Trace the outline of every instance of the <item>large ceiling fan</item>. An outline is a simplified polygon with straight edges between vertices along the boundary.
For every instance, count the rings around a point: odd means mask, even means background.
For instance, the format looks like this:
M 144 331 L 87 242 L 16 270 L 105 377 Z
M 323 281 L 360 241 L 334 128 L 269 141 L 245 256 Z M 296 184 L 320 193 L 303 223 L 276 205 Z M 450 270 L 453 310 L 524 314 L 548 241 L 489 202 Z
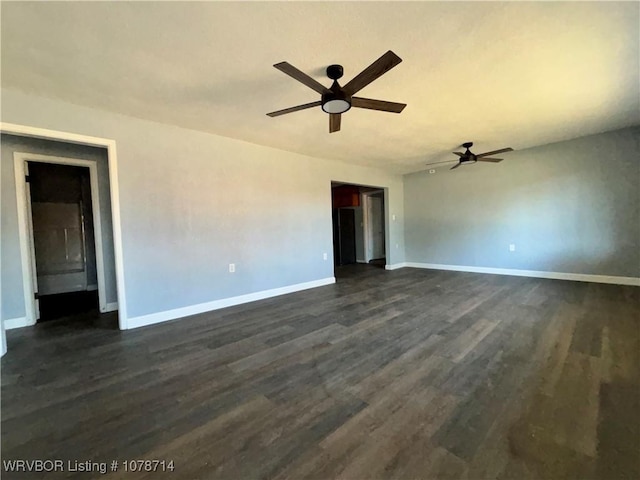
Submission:
M 508 147 L 480 154 L 474 154 L 469 150 L 473 146 L 473 142 L 467 142 L 460 145 L 467 150 L 464 152 L 452 152 L 459 157 L 458 163 L 454 165 L 451 169 L 455 169 L 464 164 L 468 164 L 478 162 L 488 162 L 497 163 L 502 161 L 504 159 L 488 157 L 491 155 L 513 151 L 513 148 Z M 450 161 L 444 161 L 442 162 L 437 162 L 426 164 L 430 166 L 443 163 L 450 163 Z
M 321 95 L 321 100 L 268 113 L 269 117 L 274 117 L 318 106 L 325 112 L 329 114 L 329 133 L 340 131 L 341 121 L 341 114 L 346 112 L 352 107 L 399 113 L 403 110 L 406 104 L 356 97 L 352 96 L 394 67 L 402 61 L 394 52 L 388 51 L 359 74 L 342 87 L 337 82 L 343 75 L 343 67 L 339 65 L 330 65 L 326 70 L 328 77 L 334 81 L 331 87 L 327 88 L 303 72 L 286 62 L 276 63 L 274 67 L 312 89 Z

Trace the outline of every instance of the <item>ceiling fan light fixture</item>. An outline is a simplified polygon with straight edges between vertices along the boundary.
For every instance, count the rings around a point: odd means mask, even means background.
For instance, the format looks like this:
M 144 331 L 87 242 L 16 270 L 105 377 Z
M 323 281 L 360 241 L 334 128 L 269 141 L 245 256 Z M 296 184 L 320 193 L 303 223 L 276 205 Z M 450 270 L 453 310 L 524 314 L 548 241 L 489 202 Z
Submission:
M 351 107 L 351 102 L 349 97 L 342 91 L 336 89 L 337 91 L 332 90 L 323 94 L 322 97 L 322 110 L 327 113 L 332 114 L 340 114 L 348 111 Z
M 322 109 L 327 113 L 334 114 L 338 114 L 343 113 L 347 111 L 351 108 L 351 104 L 347 101 L 342 99 L 333 99 L 335 100 L 330 100 L 322 104 Z

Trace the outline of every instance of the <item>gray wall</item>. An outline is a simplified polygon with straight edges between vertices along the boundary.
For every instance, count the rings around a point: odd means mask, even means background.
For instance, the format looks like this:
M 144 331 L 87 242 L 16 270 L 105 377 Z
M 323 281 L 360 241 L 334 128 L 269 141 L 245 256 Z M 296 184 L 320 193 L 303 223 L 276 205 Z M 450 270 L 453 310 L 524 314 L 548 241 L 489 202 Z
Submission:
M 432 174 L 424 172 L 404 176 L 405 202 L 406 258 L 409 262 L 634 277 L 640 277 L 640 128 L 636 127 L 504 154 L 505 161 L 499 164 L 478 163 L 449 171 L 447 167 Z M 516 244 L 516 252 L 509 252 L 509 244 Z
M 2 320 L 25 317 L 24 294 L 22 284 L 22 269 L 18 236 L 17 204 L 13 152 L 21 152 L 84 159 L 97 162 L 101 212 L 100 215 L 103 233 L 103 256 L 105 265 L 106 287 L 106 303 L 117 302 L 115 266 L 109 186 L 109 176 L 106 150 L 97 148 L 2 134 L 0 138 L 0 153 L 1 213 L 0 226 L 2 233 L 0 241 L 1 269 L 2 300 L 0 310 Z
M 333 277 L 331 202 L 331 181 L 388 187 L 390 212 L 398 217 L 388 228 L 393 248 L 388 251 L 389 263 L 404 263 L 403 188 L 402 177 L 377 170 L 299 155 L 222 137 L 82 107 L 4 89 L 2 93 L 2 119 L 7 122 L 112 139 L 117 143 L 118 177 L 127 316 L 132 317 L 160 312 L 250 293 Z M 10 230 L 6 247 L 17 253 L 17 236 Z M 7 275 L 11 283 L 20 283 L 19 271 Z M 15 207 L 2 204 L 2 216 L 9 215 Z M 236 274 L 228 273 L 228 263 L 236 263 Z

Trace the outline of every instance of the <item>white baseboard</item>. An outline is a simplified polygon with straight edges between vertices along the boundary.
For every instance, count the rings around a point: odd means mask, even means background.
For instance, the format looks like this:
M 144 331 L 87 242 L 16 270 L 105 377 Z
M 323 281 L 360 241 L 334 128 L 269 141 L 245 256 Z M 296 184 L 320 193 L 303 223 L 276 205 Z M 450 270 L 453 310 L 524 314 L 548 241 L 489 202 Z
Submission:
M 112 303 L 107 303 L 105 309 L 103 313 L 111 312 L 113 311 L 117 311 L 118 309 L 118 302 L 110 302 Z
M 400 262 L 402 263 L 390 264 L 385 265 L 385 269 L 388 270 L 394 270 L 405 267 L 407 266 L 406 262 Z
M 152 314 L 133 317 L 127 319 L 127 329 L 132 329 L 176 319 L 232 306 L 305 290 L 335 283 L 335 276 L 322 279 L 253 293 L 218 300 Z
M 5 329 L 8 330 L 12 329 L 25 327 L 33 325 L 35 323 L 29 323 L 26 317 L 16 317 L 18 318 L 7 319 L 3 321 Z
M 426 263 L 406 262 L 404 266 L 416 268 L 467 272 L 530 277 L 589 282 L 636 286 L 640 286 L 640 278 L 636 277 L 629 277 L 598 275 L 541 271 L 510 269 L 453 265 L 435 264 Z

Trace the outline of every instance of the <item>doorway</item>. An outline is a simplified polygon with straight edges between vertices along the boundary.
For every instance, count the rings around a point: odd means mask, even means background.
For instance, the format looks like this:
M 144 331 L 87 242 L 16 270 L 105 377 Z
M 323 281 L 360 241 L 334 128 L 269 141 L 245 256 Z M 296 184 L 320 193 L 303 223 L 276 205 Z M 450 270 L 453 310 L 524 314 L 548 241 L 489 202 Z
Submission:
M 96 253 L 89 167 L 26 161 L 28 187 L 27 192 L 31 216 L 37 296 L 35 300 L 36 321 L 56 319 L 67 315 L 98 309 Z
M 38 322 L 89 313 L 95 315 L 118 309 L 117 305 L 107 300 L 107 274 L 114 274 L 115 265 L 105 263 L 103 246 L 107 246 L 103 240 L 103 220 L 105 213 L 101 206 L 98 182 L 98 170 L 96 161 L 74 158 L 14 152 L 14 164 L 18 201 L 18 218 L 23 264 L 23 275 L 27 315 L 23 326 L 32 325 Z M 110 221 L 110 215 L 104 219 Z
M 386 264 L 386 237 L 385 204 L 385 192 L 384 188 L 332 182 L 332 207 L 333 229 L 334 264 L 336 271 L 340 268 L 351 265 L 360 264 L 384 268 Z

